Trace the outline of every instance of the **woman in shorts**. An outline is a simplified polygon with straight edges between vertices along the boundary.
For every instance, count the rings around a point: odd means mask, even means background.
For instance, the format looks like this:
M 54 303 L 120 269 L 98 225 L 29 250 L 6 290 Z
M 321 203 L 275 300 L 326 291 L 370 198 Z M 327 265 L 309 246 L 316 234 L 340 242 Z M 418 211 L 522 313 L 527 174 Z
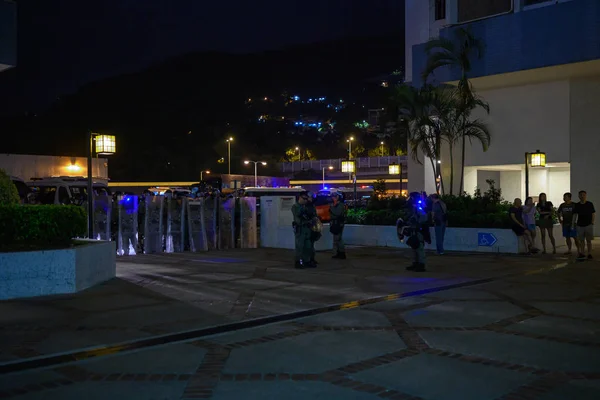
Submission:
M 523 223 L 528 231 L 529 231 L 531 236 L 532 244 L 535 248 L 536 234 L 536 220 L 535 216 L 537 211 L 532 197 L 528 197 L 525 202 L 525 204 L 522 209 L 522 217 Z
M 553 254 L 556 254 L 556 248 L 555 239 L 553 235 L 554 217 L 554 207 L 551 201 L 547 201 L 547 197 L 545 193 L 540 193 L 538 198 L 539 200 L 536 208 L 540 216 L 538 223 L 539 228 L 540 226 L 542 244 L 543 248 L 543 253 L 546 254 L 546 232 L 547 232 L 551 243 L 553 248 Z
M 519 197 L 514 200 L 513 206 L 510 208 L 509 213 L 511 219 L 512 225 L 512 229 L 518 237 L 523 237 L 528 253 L 534 254 L 539 251 L 534 247 L 530 232 L 523 222 L 523 212 L 522 201 Z

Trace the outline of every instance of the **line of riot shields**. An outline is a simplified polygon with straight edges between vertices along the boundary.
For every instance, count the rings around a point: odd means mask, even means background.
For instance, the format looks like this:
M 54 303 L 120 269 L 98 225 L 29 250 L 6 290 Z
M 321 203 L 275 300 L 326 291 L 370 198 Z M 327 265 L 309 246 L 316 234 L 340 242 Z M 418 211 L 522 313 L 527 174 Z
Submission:
M 140 253 L 150 254 L 163 252 L 170 253 L 189 251 L 195 252 L 241 248 L 257 248 L 257 219 L 256 198 L 252 197 L 226 198 L 215 196 L 196 198 L 145 195 L 145 196 L 126 195 L 117 197 L 103 196 L 96 196 L 94 200 L 94 239 L 117 241 L 117 255 L 134 255 Z

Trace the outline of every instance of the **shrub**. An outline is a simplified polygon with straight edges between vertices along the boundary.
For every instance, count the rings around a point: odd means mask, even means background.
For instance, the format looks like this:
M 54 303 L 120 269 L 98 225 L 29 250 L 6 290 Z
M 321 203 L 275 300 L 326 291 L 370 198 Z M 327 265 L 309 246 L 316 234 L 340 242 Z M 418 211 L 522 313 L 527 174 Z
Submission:
M 20 199 L 18 191 L 16 187 L 8 175 L 4 170 L 0 169 L 0 205 L 12 205 L 20 203 Z
M 73 238 L 83 236 L 87 229 L 87 220 L 85 211 L 81 207 L 52 205 L 18 206 L 9 206 L 1 205 L 0 210 L 0 248 L 27 247 L 39 247 L 70 246 Z
M 386 209 L 382 210 L 350 209 L 347 214 L 346 223 L 350 224 L 373 225 L 395 225 L 398 218 L 404 218 L 406 214 L 403 209 Z

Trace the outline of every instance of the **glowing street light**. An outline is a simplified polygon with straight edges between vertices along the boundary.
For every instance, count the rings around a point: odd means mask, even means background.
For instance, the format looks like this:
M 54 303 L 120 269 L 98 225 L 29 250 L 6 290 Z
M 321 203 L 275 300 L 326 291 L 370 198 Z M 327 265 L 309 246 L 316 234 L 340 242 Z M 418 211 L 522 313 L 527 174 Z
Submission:
M 95 133 L 91 132 L 88 133 L 89 143 L 88 161 L 87 188 L 88 216 L 88 239 L 94 239 L 93 235 L 94 215 L 94 206 L 92 160 L 94 153 L 94 141 L 95 143 L 95 152 L 99 155 L 111 155 L 116 153 L 116 141 L 115 136 Z
M 204 173 L 209 174 L 212 172 L 209 170 L 205 170 L 207 171 L 200 171 L 200 178 L 201 178 L 200 180 L 202 183 L 203 179 L 203 175 Z
M 333 168 L 333 166 L 329 166 L 327 167 L 323 167 L 322 170 L 323 174 L 322 179 L 322 188 L 324 191 L 325 187 L 325 170 L 327 169 L 332 170 Z
M 400 196 L 402 193 L 402 166 L 398 164 L 394 163 L 392 163 L 388 165 L 389 170 L 389 174 L 391 175 L 395 175 L 399 176 L 400 185 L 399 188 Z
M 384 155 L 384 143 L 383 141 L 379 144 L 381 144 L 381 157 L 385 156 Z
M 295 147 L 295 151 L 299 152 L 298 153 L 299 161 L 301 161 L 301 154 L 300 149 L 299 147 Z
M 226 141 L 228 145 L 228 174 L 231 175 L 231 141 L 232 143 L 234 139 L 231 136 L 230 138 L 226 140 Z
M 530 153 L 529 152 L 525 153 L 525 188 L 526 192 L 525 197 L 529 197 L 529 167 L 536 168 L 542 168 L 546 167 L 546 153 L 539 151 L 541 150 L 536 150 L 536 152 Z
M 254 163 L 255 169 L 255 174 L 254 172 L 255 178 L 255 183 L 254 187 L 257 187 L 257 168 L 258 164 L 263 164 L 261 165 L 266 166 L 267 164 L 267 162 L 263 161 L 257 161 L 247 160 L 243 163 L 247 165 L 251 163 Z

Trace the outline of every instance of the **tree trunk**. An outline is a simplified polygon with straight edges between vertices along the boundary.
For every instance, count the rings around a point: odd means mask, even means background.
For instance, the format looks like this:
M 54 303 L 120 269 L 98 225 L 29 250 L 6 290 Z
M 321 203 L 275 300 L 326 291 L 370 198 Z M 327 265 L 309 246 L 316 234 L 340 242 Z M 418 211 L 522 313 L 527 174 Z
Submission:
M 434 168 L 436 189 L 437 194 L 443 194 L 444 192 L 443 180 L 441 174 L 441 166 L 440 162 L 441 156 L 441 135 L 438 130 L 436 134 L 435 153 L 435 170 Z M 437 182 L 438 176 L 440 180 L 439 189 L 438 188 Z

